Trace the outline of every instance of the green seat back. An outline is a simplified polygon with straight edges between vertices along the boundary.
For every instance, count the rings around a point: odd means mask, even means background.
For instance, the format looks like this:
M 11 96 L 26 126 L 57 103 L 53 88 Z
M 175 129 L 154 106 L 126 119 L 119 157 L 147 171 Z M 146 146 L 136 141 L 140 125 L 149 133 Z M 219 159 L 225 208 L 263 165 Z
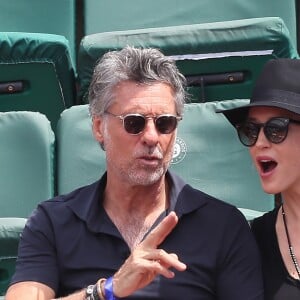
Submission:
M 33 0 L 28 1 L 26 0 L 20 0 L 16 1 L 0 1 L 0 27 L 2 32 L 19 32 L 46 33 L 65 36 L 64 37 L 70 42 L 71 55 L 75 64 L 76 41 L 76 19 L 75 21 L 76 16 L 75 11 L 76 1 L 72 0 L 53 0 L 49 1 Z
M 67 193 L 78 187 L 94 182 L 104 173 L 106 169 L 105 152 L 101 150 L 100 146 L 93 137 L 91 123 L 87 105 L 77 105 L 65 110 L 62 114 L 58 124 L 57 141 L 57 174 L 58 194 L 62 194 Z
M 39 202 L 52 197 L 54 193 L 53 167 L 54 145 L 54 135 L 49 122 L 45 116 L 36 112 L 5 112 L 0 113 L 0 137 L 1 141 L 0 146 L 0 217 L 21 217 L 25 218 L 29 215 Z
M 218 102 L 198 103 L 189 104 L 185 106 L 183 121 L 179 123 L 177 140 L 175 145 L 173 158 L 170 169 L 181 175 L 185 180 L 193 186 L 209 194 L 235 205 L 243 211 L 248 219 L 274 208 L 274 196 L 263 193 L 260 183 L 259 178 L 252 162 L 247 148 L 240 143 L 233 127 L 222 114 L 217 114 L 215 110 L 235 107 L 247 103 L 248 100 L 239 99 Z
M 228 101 L 194 104 L 186 104 L 184 118 L 180 123 L 178 130 L 178 138 L 174 150 L 173 160 L 170 168 L 183 178 L 189 184 L 223 200 L 232 203 L 241 209 L 248 219 L 252 218 L 274 207 L 274 201 L 273 197 L 262 192 L 257 174 L 252 165 L 247 149 L 240 144 L 233 128 L 222 114 L 214 113 L 218 109 L 243 104 L 249 100 L 234 100 Z M 76 188 L 97 181 L 106 169 L 105 152 L 101 150 L 99 145 L 95 140 L 92 134 L 91 122 L 87 105 L 79 105 L 64 111 L 59 122 L 57 141 L 58 147 L 58 165 L 57 169 L 58 179 L 58 193 L 61 194 L 69 192 Z
M 48 34 L 2 32 L 0 35 L 0 111 L 14 111 L 24 110 L 41 112 L 47 116 L 55 130 L 57 121 L 61 113 L 64 109 L 73 105 L 75 97 L 75 80 L 74 69 L 70 57 L 69 46 L 68 42 L 63 36 Z
M 8 287 L 11 278 L 15 270 L 15 264 L 17 256 L 19 239 L 21 233 L 25 225 L 26 219 L 22 218 L 0 218 L 0 295 L 4 295 Z
M 189 24 L 206 23 L 242 19 L 277 16 L 282 18 L 289 29 L 292 38 L 296 45 L 296 34 L 297 30 L 296 19 L 296 0 L 276 0 L 268 1 L 254 0 L 250 1 L 240 0 L 191 0 L 187 1 L 183 0 L 162 0 L 158 1 L 138 0 L 125 1 L 115 0 L 106 1 L 92 0 L 84 0 L 84 16 L 85 34 L 91 34 L 101 32 L 147 28 L 151 28 Z
M 104 53 L 110 50 L 120 49 L 128 45 L 140 47 L 157 47 L 165 54 L 173 57 L 182 73 L 190 80 L 196 80 L 196 86 L 190 82 L 191 102 L 205 102 L 240 98 L 245 99 L 250 97 L 254 82 L 265 62 L 271 58 L 284 57 L 296 58 L 298 55 L 291 41 L 287 28 L 281 19 L 275 18 L 250 19 L 224 22 L 167 27 L 100 33 L 87 36 L 81 41 L 78 57 L 78 72 L 80 88 L 80 96 L 85 102 L 85 97 L 96 62 Z

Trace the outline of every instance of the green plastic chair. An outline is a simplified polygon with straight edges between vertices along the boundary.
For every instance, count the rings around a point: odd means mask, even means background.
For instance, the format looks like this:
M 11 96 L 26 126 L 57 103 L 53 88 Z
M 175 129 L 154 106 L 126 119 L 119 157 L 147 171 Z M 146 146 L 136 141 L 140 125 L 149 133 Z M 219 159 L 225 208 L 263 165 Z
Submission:
M 297 58 L 298 54 L 293 44 L 287 28 L 281 18 L 274 17 L 266 18 L 249 19 L 223 22 L 165 27 L 99 33 L 86 36 L 81 41 L 78 57 L 78 73 L 80 89 L 79 96 L 84 104 L 86 100 L 86 94 L 96 62 L 105 53 L 110 50 L 120 49 L 128 45 L 139 47 L 153 47 L 158 48 L 165 54 L 173 57 L 182 73 L 187 77 L 192 102 L 205 102 L 232 99 L 249 99 L 254 83 L 264 63 L 271 58 L 284 57 Z
M 0 136 L 1 140 L 0 147 L 0 242 L 0 295 L 4 295 L 10 281 L 10 279 L 15 270 L 15 266 L 18 244 L 20 235 L 24 227 L 26 220 L 38 203 L 54 196 L 54 134 L 51 128 L 49 120 L 45 116 L 38 112 L 18 111 L 11 112 L 0 112 Z
M 4 295 L 9 285 L 11 277 L 15 271 L 15 264 L 17 255 L 19 240 L 20 235 L 25 225 L 26 219 L 24 218 L 0 218 L 0 295 L 3 295 Z M 0 296 L 0 299 L 5 299 L 3 298 Z
M 85 35 L 103 32 L 160 27 L 202 23 L 221 22 L 233 20 L 255 18 L 270 17 L 277 16 L 283 19 L 288 28 L 295 46 L 296 44 L 297 23 L 296 0 L 287 0 L 283 1 L 279 0 L 268 1 L 254 0 L 250 1 L 240 0 L 191 0 L 187 1 L 183 0 L 162 0 L 158 1 L 138 0 L 125 1 L 115 0 L 106 1 L 92 0 L 84 0 L 84 19 Z
M 77 105 L 65 110 L 62 114 L 58 124 L 57 139 L 57 182 L 58 194 L 65 194 L 77 188 L 91 183 L 99 179 L 106 169 L 105 152 L 101 150 L 100 146 L 93 136 L 92 131 L 92 125 L 88 109 L 88 105 Z
M 53 0 L 49 1 L 31 0 L 29 2 L 26 0 L 19 0 L 17 1 L 0 1 L 0 27 L 2 32 L 29 32 L 53 34 L 63 36 L 70 42 L 71 55 L 74 63 L 75 63 L 76 53 L 76 1 L 72 0 Z
M 259 178 L 252 162 L 247 148 L 241 144 L 234 129 L 222 114 L 217 114 L 215 110 L 235 107 L 246 104 L 250 100 L 242 99 L 202 103 L 194 103 L 185 105 L 183 120 L 179 123 L 177 139 L 175 145 L 173 158 L 170 169 L 177 173 L 193 186 L 207 193 L 232 204 L 238 207 L 244 214 L 248 220 L 274 208 L 274 196 L 264 193 L 260 184 Z
M 51 198 L 54 194 L 54 134 L 51 128 L 50 123 L 44 115 L 36 112 L 30 112 L 21 111 L 17 112 L 0 112 L 0 137 L 1 141 L 0 146 L 0 218 L 5 217 L 12 217 L 27 218 L 39 202 Z
M 75 79 L 74 68 L 71 60 L 70 53 L 69 44 L 65 37 L 58 35 L 16 32 L 0 32 L 0 111 L 37 111 L 45 114 L 50 121 L 54 131 L 56 128 L 56 124 L 59 118 L 60 114 L 64 109 L 73 105 L 75 101 Z
M 222 114 L 215 113 L 216 109 L 223 109 L 244 104 L 249 100 L 230 100 L 217 102 L 185 104 L 184 117 L 178 128 L 178 136 L 174 150 L 173 160 L 170 169 L 182 177 L 189 184 L 238 207 L 244 214 L 249 221 L 274 207 L 274 196 L 263 193 L 256 172 L 253 167 L 247 149 L 241 145 L 232 127 Z M 58 153 L 58 164 L 57 168 L 58 184 L 58 194 L 64 194 L 82 186 L 93 182 L 100 178 L 106 168 L 105 152 L 100 149 L 100 145 L 96 142 L 92 134 L 91 122 L 88 110 L 88 105 L 78 105 L 64 111 L 59 122 L 57 139 Z

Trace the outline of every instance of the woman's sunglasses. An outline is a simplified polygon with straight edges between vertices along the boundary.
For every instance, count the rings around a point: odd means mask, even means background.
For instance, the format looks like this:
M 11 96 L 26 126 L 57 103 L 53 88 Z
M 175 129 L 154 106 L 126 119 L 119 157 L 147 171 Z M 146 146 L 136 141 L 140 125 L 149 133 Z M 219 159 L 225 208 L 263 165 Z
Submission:
M 135 135 L 142 133 L 145 128 L 148 119 L 153 119 L 156 129 L 159 133 L 164 134 L 169 134 L 175 130 L 177 126 L 179 121 L 183 119 L 181 117 L 169 114 L 164 114 L 153 117 L 140 114 L 132 114 L 120 115 L 116 115 L 107 111 L 104 113 L 113 116 L 120 119 L 122 121 L 124 129 L 130 134 Z
M 292 123 L 300 124 L 300 121 L 282 117 L 275 117 L 270 119 L 265 123 L 256 123 L 251 121 L 247 121 L 244 123 L 236 125 L 237 133 L 238 131 L 238 136 L 242 144 L 248 147 L 255 145 L 259 135 L 261 128 L 263 128 L 263 131 L 267 139 L 274 144 L 278 144 L 284 141 L 287 136 L 288 132 L 289 124 Z

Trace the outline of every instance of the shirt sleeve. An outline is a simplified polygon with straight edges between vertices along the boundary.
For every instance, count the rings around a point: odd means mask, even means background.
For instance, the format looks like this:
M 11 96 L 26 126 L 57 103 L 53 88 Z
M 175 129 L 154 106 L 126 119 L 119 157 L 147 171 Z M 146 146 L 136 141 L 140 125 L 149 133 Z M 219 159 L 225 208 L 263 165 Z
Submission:
M 21 235 L 19 244 L 18 255 L 15 274 L 12 276 L 11 284 L 24 281 L 34 281 L 45 284 L 51 288 L 56 292 L 58 288 L 58 281 L 59 283 L 58 275 L 57 258 L 54 243 L 54 235 L 50 220 L 46 212 L 40 205 L 32 214 L 29 218 Z
M 258 248 L 249 226 L 245 218 L 237 209 L 233 209 L 231 216 L 227 220 L 224 231 L 222 247 L 219 263 L 219 270 L 217 282 L 217 291 L 219 300 L 263 300 L 263 284 L 261 263 Z

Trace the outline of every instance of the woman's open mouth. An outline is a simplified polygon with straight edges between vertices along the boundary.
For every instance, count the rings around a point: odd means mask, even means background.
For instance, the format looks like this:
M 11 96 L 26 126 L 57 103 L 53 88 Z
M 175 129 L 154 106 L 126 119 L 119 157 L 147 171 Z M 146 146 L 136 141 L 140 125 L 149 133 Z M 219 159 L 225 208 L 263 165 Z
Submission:
M 275 169 L 278 163 L 274 160 L 270 159 L 261 159 L 257 161 L 259 162 L 258 163 L 260 167 L 260 169 L 262 174 L 266 174 L 269 173 Z

